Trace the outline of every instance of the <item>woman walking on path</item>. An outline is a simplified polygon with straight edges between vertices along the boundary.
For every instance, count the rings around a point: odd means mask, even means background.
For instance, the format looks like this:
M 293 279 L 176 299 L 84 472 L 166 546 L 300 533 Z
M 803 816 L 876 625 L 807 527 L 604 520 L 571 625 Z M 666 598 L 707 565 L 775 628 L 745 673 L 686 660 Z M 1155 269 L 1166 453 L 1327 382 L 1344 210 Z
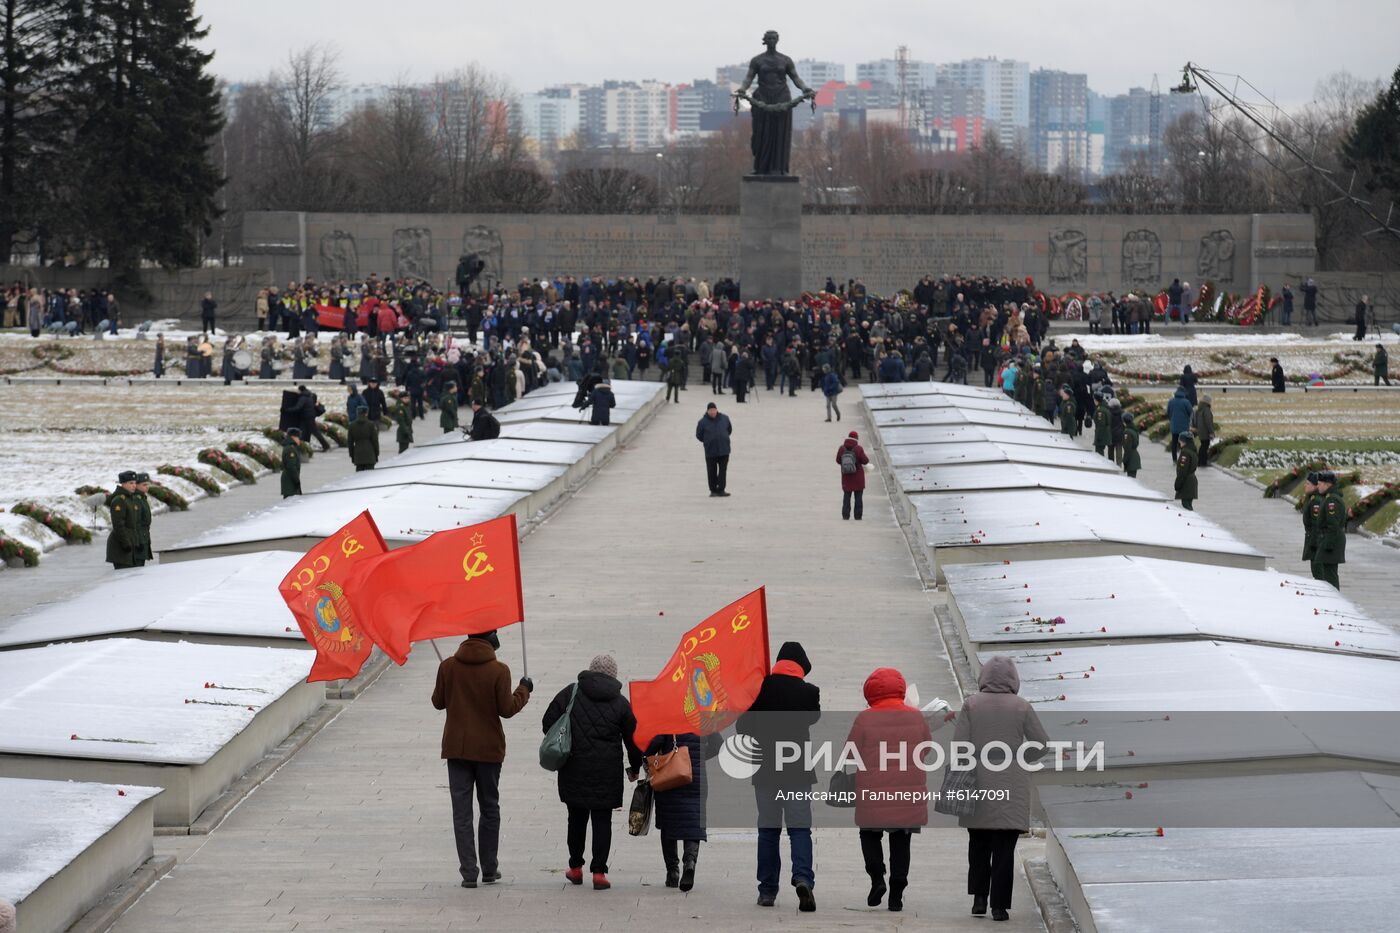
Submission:
M 691 732 L 677 735 L 658 735 L 652 741 L 645 752 L 648 757 L 676 750 L 689 755 L 692 778 L 690 783 L 664 791 L 656 791 L 654 799 L 656 827 L 659 831 L 664 865 L 666 870 L 665 887 L 688 891 L 693 888 L 700 844 L 707 839 L 707 783 L 704 760 L 718 756 L 723 739 L 718 733 L 702 737 Z
M 860 445 L 858 432 L 852 430 L 836 453 L 836 461 L 840 468 L 842 492 L 842 519 L 849 520 L 852 516 L 852 501 L 854 497 L 854 518 L 858 521 L 862 520 L 863 512 L 863 494 L 866 485 L 865 468 L 870 462 L 869 457 Z
M 865 767 L 856 773 L 857 803 L 855 817 L 866 871 L 872 884 L 867 898 L 868 906 L 877 907 L 888 890 L 888 911 L 902 911 L 902 896 L 908 884 L 911 837 L 927 824 L 926 775 L 912 755 L 920 743 L 931 741 L 930 728 L 920 712 L 905 703 L 906 679 L 894 668 L 878 668 L 865 681 L 863 692 L 869 707 L 856 716 L 846 742 L 858 752 L 860 762 L 880 762 L 879 767 Z M 887 887 L 882 836 L 889 834 L 889 879 Z M 907 749 L 900 761 L 885 760 L 885 750 Z
M 968 894 L 973 897 L 972 914 L 985 915 L 990 901 L 993 921 L 1009 920 L 1015 864 L 1014 852 L 1019 836 L 1029 830 L 1030 774 L 1015 764 L 1000 771 L 978 766 L 976 770 L 976 786 L 981 798 L 973 815 L 960 817 L 958 823 L 969 831 Z M 1015 754 L 1024 742 L 1043 743 L 1039 753 L 1033 748 L 1024 749 L 1024 761 L 1038 760 L 1048 737 L 1032 705 L 1018 696 L 1019 676 L 1013 659 L 999 654 L 987 660 L 979 675 L 979 692 L 967 697 L 957 717 L 954 741 L 971 742 L 979 762 L 985 755 L 992 764 L 1004 763 L 1006 752 L 986 748 L 990 743 L 1001 742 Z
M 574 700 L 569 722 L 571 745 L 568 759 L 558 772 L 558 794 L 567 809 L 567 841 L 570 863 L 564 877 L 573 885 L 583 885 L 584 847 L 590 823 L 592 828 L 592 856 L 589 866 L 594 890 L 610 889 L 607 862 L 611 846 L 611 814 L 623 805 L 623 758 L 626 753 L 628 779 L 635 781 L 643 758 L 632 739 L 637 726 L 629 701 L 623 696 L 615 659 L 610 655 L 597 655 L 572 685 L 560 690 L 546 709 L 542 723 L 545 734 L 561 718 Z

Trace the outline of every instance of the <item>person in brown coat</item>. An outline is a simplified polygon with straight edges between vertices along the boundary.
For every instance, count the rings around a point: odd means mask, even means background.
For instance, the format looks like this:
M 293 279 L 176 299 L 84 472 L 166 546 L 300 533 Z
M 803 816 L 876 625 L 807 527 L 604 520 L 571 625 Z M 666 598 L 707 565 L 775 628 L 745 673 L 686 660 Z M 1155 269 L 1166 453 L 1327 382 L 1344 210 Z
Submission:
M 500 720 L 512 717 L 526 706 L 534 683 L 524 676 L 512 692 L 510 669 L 495 657 L 500 644 L 495 631 L 474 635 L 461 643 L 454 655 L 441 662 L 432 698 L 433 707 L 447 712 L 443 731 L 441 757 L 447 761 L 454 830 L 463 888 L 477 888 L 478 865 L 483 883 L 492 884 L 499 880 L 498 849 L 500 823 L 499 781 L 506 748 L 505 735 Z M 473 791 L 480 806 L 479 848 L 473 844 Z
M 1004 742 L 1015 754 L 1023 742 L 1040 743 L 1039 754 L 1032 745 L 1021 758 L 1028 763 L 1041 757 L 1048 737 L 1032 705 L 1018 696 L 1019 676 L 1013 659 L 999 654 L 987 660 L 979 675 L 979 692 L 966 698 L 957 719 L 954 741 L 971 742 L 978 760 L 976 786 L 979 792 L 992 792 L 979 802 L 973 815 L 959 817 L 959 824 L 969 830 L 969 859 L 968 892 L 974 899 L 972 914 L 981 916 L 987 912 L 989 893 L 993 920 L 1008 920 L 1014 873 L 1014 852 L 1019 836 L 1029 829 L 1030 801 L 1030 773 L 1014 764 L 1002 770 L 991 770 L 980 765 L 987 743 Z M 1001 759 L 988 752 L 987 756 L 995 763 Z

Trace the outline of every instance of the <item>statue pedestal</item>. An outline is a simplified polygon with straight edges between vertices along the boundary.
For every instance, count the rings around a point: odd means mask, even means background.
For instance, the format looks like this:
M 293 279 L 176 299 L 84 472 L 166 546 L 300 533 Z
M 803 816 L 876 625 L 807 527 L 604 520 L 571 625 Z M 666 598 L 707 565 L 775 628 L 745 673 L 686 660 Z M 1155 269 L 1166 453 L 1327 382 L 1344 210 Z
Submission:
M 741 182 L 740 211 L 740 293 L 743 300 L 779 299 L 789 300 L 798 298 L 802 291 L 802 189 L 798 176 L 777 176 L 745 175 Z

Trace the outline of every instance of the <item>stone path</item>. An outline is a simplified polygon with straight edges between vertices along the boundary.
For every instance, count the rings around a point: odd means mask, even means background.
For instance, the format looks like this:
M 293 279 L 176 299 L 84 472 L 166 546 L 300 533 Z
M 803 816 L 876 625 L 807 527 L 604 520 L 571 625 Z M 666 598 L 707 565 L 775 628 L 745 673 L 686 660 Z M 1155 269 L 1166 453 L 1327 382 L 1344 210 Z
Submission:
M 875 666 L 898 666 L 927 699 L 939 694 L 956 703 L 956 688 L 931 612 L 941 595 L 924 591 L 878 474 L 871 474 L 864 522 L 841 522 L 835 448 L 851 426 L 869 432 L 858 416 L 827 426 L 818 395 L 803 391 L 795 400 L 768 393 L 742 407 L 721 400 L 736 424 L 729 499 L 708 498 L 694 426 L 711 394 L 692 384 L 682 405 L 671 405 L 563 508 L 523 542 L 530 667 L 537 698 L 506 726 L 510 749 L 503 775 L 502 885 L 468 891 L 458 887 L 445 769 L 438 757 L 441 716 L 428 703 L 437 662 L 429 645 L 419 645 L 403 669 L 392 669 L 206 837 L 159 837 L 157 852 L 178 854 L 180 862 L 114 929 L 123 933 L 217 929 L 221 931 L 651 929 L 677 924 L 721 930 L 897 928 L 967 929 L 973 922 L 964 890 L 966 834 L 959 830 L 926 831 L 914 841 L 912 886 L 903 915 L 864 907 L 866 883 L 854 830 L 817 831 L 818 914 L 800 916 L 789 888 L 774 911 L 755 908 L 753 832 L 717 830 L 702 850 L 696 889 L 687 895 L 663 887 L 658 840 L 626 836 L 624 815 L 615 814 L 611 892 L 567 885 L 563 811 L 550 776 L 534 762 L 544 705 L 599 651 L 615 652 L 623 679 L 653 677 L 686 627 L 761 583 L 767 585 L 773 645 L 795 638 L 807 646 L 826 709 L 860 710 L 862 681 Z M 1039 917 L 1019 871 L 1010 930 L 1042 929 Z M 504 630 L 502 658 L 520 673 L 519 630 Z M 1040 854 L 1043 843 L 1026 838 L 1018 855 Z M 853 415 L 858 397 L 843 395 Z
M 1210 466 L 1197 471 L 1200 499 L 1193 501 L 1193 507 L 1269 557 L 1268 565 L 1279 572 L 1311 578 L 1309 564 L 1301 559 L 1303 536 L 1300 514 L 1290 499 L 1264 499 L 1261 490 L 1222 470 Z M 1400 551 L 1359 534 L 1347 535 L 1346 562 L 1339 570 L 1343 593 L 1375 619 L 1400 631 L 1400 618 L 1395 599 L 1395 575 L 1400 569 Z M 1137 477 L 1154 489 L 1172 497 L 1176 468 L 1164 445 L 1144 442 L 1140 449 L 1143 466 Z

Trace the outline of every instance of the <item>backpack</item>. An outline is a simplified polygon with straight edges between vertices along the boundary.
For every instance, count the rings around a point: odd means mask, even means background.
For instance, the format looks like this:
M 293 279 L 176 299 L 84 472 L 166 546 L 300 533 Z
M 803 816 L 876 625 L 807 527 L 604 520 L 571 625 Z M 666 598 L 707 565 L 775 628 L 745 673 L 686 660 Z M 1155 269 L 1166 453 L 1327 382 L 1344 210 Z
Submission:
M 560 771 L 567 762 L 571 753 L 571 714 L 578 692 L 578 684 L 575 683 L 566 709 L 561 717 L 552 724 L 542 740 L 539 751 L 539 760 L 542 768 L 552 771 Z
M 840 460 L 840 470 L 843 475 L 848 475 L 857 473 L 860 468 L 860 464 L 856 455 L 854 446 L 849 446 L 843 448 Z

